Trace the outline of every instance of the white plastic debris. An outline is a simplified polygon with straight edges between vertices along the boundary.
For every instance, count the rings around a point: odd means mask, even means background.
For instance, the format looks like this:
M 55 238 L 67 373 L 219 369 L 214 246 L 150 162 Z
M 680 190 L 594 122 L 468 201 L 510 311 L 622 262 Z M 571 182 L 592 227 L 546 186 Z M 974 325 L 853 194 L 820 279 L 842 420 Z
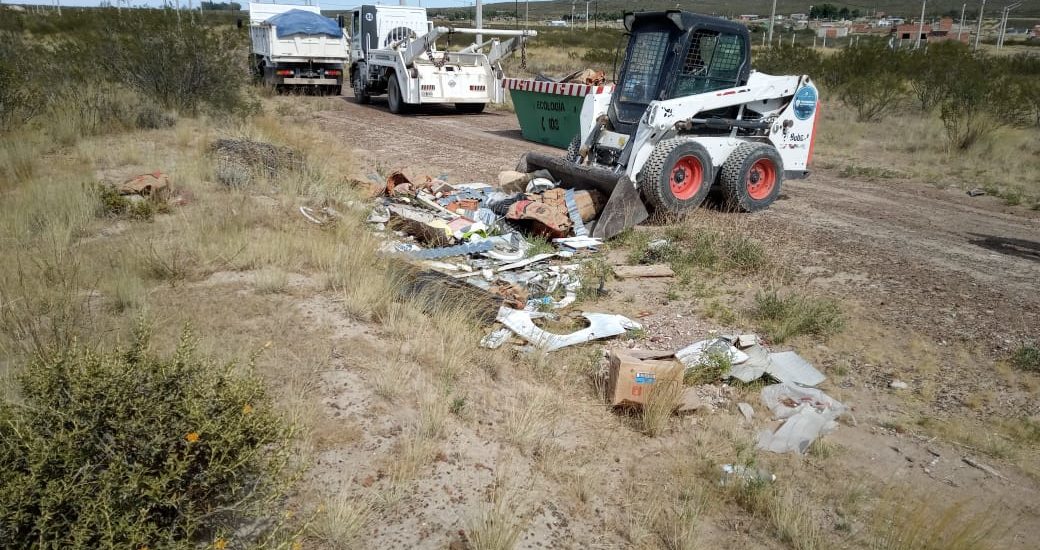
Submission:
M 513 333 L 507 328 L 500 328 L 483 337 L 480 342 L 480 345 L 485 348 L 492 349 L 496 349 L 500 347 L 509 340 Z
M 721 467 L 724 474 L 721 484 L 725 485 L 729 478 L 735 478 L 742 479 L 745 483 L 758 482 L 772 482 L 776 481 L 776 475 L 760 468 L 752 468 L 742 465 L 725 464 Z
M 754 416 L 754 411 L 753 407 L 749 403 L 741 402 L 736 405 L 738 409 L 745 419 L 745 420 L 749 422 L 753 420 Z
M 684 365 L 688 368 L 693 368 L 703 363 L 709 354 L 716 352 L 727 353 L 732 364 L 736 365 L 745 361 L 748 359 L 748 355 L 734 347 L 729 341 L 721 338 L 706 340 L 696 342 L 676 352 L 675 357 Z
M 758 448 L 778 453 L 789 452 L 805 453 L 814 440 L 837 429 L 837 418 L 848 411 L 845 406 L 816 388 L 806 387 L 783 383 L 763 387 L 761 398 L 764 405 L 773 413 L 774 417 L 786 420 L 777 430 L 765 430 L 759 434 Z
M 536 326 L 531 319 L 530 312 L 504 307 L 500 307 L 497 320 L 518 335 L 537 347 L 547 351 L 554 351 L 569 346 L 623 334 L 629 330 L 641 329 L 642 325 L 625 317 L 620 315 L 596 313 L 585 313 L 581 314 L 590 322 L 589 327 L 570 334 L 562 335 L 550 333 Z
M 728 375 L 745 383 L 749 383 L 762 377 L 765 373 L 769 365 L 769 353 L 765 348 L 759 345 L 755 345 L 741 351 L 747 355 L 748 359 L 739 364 L 733 365 Z
M 769 364 L 765 372 L 781 382 L 791 383 L 806 386 L 816 386 L 825 380 L 826 376 L 816 369 L 808 362 L 795 352 L 790 351 L 769 354 Z

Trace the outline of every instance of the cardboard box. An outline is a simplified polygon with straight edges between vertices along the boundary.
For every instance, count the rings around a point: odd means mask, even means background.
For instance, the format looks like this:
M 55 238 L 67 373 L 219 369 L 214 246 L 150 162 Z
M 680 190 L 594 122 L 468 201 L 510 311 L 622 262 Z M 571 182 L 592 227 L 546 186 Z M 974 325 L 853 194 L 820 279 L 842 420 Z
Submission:
M 655 383 L 665 381 L 682 384 L 685 366 L 674 360 L 643 360 L 628 354 L 623 351 L 612 351 L 609 357 L 610 365 L 607 389 L 607 397 L 614 406 L 625 404 L 643 405 L 650 389 Z

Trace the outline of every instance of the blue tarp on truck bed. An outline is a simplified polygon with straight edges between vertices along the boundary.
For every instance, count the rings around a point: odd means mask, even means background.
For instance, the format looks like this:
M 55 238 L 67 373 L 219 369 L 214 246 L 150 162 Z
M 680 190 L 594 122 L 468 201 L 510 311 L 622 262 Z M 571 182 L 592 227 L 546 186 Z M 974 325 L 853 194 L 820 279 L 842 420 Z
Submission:
M 342 38 L 343 34 L 336 21 L 318 14 L 301 10 L 290 10 L 267 19 L 267 23 L 276 26 L 276 34 L 279 39 L 298 34 L 309 35 L 327 35 L 334 38 Z

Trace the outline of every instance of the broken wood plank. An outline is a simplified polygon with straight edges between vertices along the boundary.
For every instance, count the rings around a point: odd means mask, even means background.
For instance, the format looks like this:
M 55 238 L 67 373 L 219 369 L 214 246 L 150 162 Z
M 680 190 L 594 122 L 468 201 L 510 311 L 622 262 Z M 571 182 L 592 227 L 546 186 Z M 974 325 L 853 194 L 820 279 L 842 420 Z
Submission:
M 674 277 L 674 272 L 667 264 L 654 264 L 652 265 L 622 266 L 616 266 L 613 268 L 615 275 L 621 278 L 643 278 L 670 277 Z

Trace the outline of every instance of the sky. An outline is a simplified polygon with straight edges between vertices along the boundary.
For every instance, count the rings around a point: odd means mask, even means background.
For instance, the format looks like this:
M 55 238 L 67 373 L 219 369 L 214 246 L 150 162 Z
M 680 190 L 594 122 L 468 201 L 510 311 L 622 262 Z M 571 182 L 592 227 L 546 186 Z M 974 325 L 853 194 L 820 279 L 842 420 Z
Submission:
M 372 0 L 315 0 L 315 3 L 324 9 L 341 9 L 352 8 L 362 4 L 379 3 L 397 5 L 397 1 L 388 0 L 380 2 Z M 473 0 L 407 0 L 408 5 L 421 5 L 427 7 L 473 6 Z M 100 0 L 60 0 L 61 6 L 96 6 L 100 5 Z M 0 0 L 1 4 L 35 4 L 48 5 L 52 4 L 54 0 Z M 130 4 L 135 6 L 144 5 L 159 7 L 163 5 L 162 0 L 130 0 Z M 304 0 L 283 0 L 277 3 L 298 4 L 304 4 Z M 248 4 L 248 0 L 212 0 L 217 2 L 232 1 L 237 1 L 244 5 Z M 180 0 L 182 7 L 186 7 L 189 0 Z M 504 0 L 491 0 L 484 3 L 499 2 Z M 198 4 L 199 0 L 191 0 L 194 4 Z M 172 4 L 177 0 L 168 0 Z M 114 4 L 116 0 L 110 0 Z

